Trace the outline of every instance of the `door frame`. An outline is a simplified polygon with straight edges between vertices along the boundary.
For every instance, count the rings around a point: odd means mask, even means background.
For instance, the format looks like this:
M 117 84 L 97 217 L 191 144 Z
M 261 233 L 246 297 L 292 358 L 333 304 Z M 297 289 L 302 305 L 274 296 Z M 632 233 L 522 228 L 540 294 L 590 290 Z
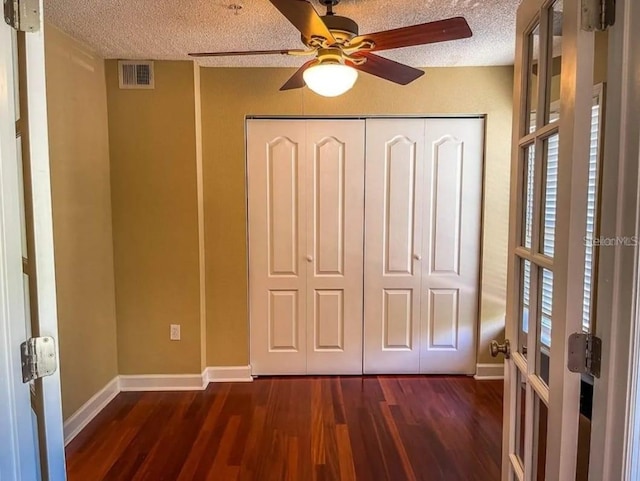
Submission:
M 9 447 L 16 473 L 14 479 L 35 480 L 35 466 L 38 461 L 33 456 L 35 432 L 27 433 L 33 429 L 28 386 L 22 385 L 19 346 L 26 338 L 24 327 L 10 317 L 9 303 L 19 302 L 25 308 L 21 285 L 11 281 L 22 276 L 19 207 L 17 161 L 16 166 L 13 172 L 1 172 L 2 191 L 0 196 L 2 245 L 0 249 L 0 346 L 7 355 L 0 357 L 0 370 L 12 384 L 7 397 L 0 397 L 0 401 L 10 407 L 7 421 L 13 433 Z M 58 327 L 49 152 L 44 39 L 44 1 L 39 0 L 40 16 L 40 31 L 25 34 L 25 59 L 27 79 L 29 128 L 30 132 L 31 191 L 33 204 L 33 219 L 36 256 L 34 260 L 38 274 L 37 283 L 39 335 L 58 339 Z M 60 373 L 58 369 L 53 375 L 43 378 L 41 392 L 45 433 L 42 442 L 46 449 L 43 472 L 47 471 L 49 481 L 62 481 L 66 479 Z M 0 30 L 2 39 L 0 50 L 0 88 L 7 88 L 9 104 L 0 103 L 0 135 L 2 139 L 2 155 L 17 156 L 15 136 L 15 109 L 17 82 L 13 53 L 14 41 L 3 41 L 12 36 L 12 29 L 3 22 Z M 9 288 L 17 291 L 5 297 Z M 58 344 L 55 351 L 59 359 Z
M 0 413 L 0 430 L 3 434 L 3 445 L 0 451 L 0 476 L 7 479 L 24 480 L 35 479 L 36 475 L 34 452 L 35 437 L 31 422 L 19 422 L 31 418 L 30 397 L 29 390 L 24 387 L 18 374 L 21 370 L 21 360 L 18 346 L 26 337 L 26 325 L 22 285 L 14 283 L 16 278 L 22 278 L 22 266 L 20 261 L 22 254 L 19 232 L 21 223 L 19 215 L 19 180 L 21 175 L 18 171 L 15 117 L 17 98 L 14 86 L 15 78 L 15 68 L 13 52 L 17 47 L 12 30 L 3 23 L 0 27 L 0 302 Z
M 590 467 L 590 479 L 640 480 L 640 468 L 637 463 L 640 452 L 640 410 L 637 404 L 640 400 L 640 289 L 640 248 L 637 244 L 640 227 L 640 82 L 637 73 L 640 69 L 640 51 L 633 46 L 640 44 L 640 6 L 636 0 L 618 0 L 616 7 L 616 23 L 609 31 L 607 102 L 605 134 L 605 151 L 602 175 L 602 212 L 608 212 L 601 219 L 600 235 L 605 238 L 635 237 L 634 247 L 617 244 L 613 247 L 600 248 L 597 317 L 596 335 L 603 340 L 602 377 L 594 381 L 594 391 Z
M 40 0 L 40 31 L 26 34 L 26 61 L 28 100 L 30 141 L 34 236 L 36 254 L 35 261 L 37 276 L 38 314 L 40 336 L 48 336 L 58 339 L 58 322 L 52 208 L 52 202 L 48 126 L 45 58 L 44 19 L 44 0 Z M 46 426 L 44 443 L 47 447 L 47 461 L 50 481 L 66 480 L 66 474 L 60 372 L 58 368 L 54 374 L 42 379 L 43 413 Z M 60 360 L 59 345 L 56 341 L 56 357 Z
M 403 120 L 462 119 L 479 119 L 483 121 L 482 143 L 483 149 L 481 159 L 481 174 L 479 248 L 479 253 L 477 266 L 478 272 L 476 316 L 476 323 L 473 334 L 475 338 L 473 345 L 476 372 L 474 377 L 478 375 L 480 343 L 482 335 L 481 315 L 483 298 L 482 293 L 482 277 L 483 271 L 485 231 L 484 227 L 486 192 L 485 186 L 486 176 L 487 114 L 483 113 L 468 113 L 434 114 L 368 114 L 356 115 L 352 114 L 338 115 L 309 115 L 249 114 L 244 117 L 245 193 L 247 214 L 245 223 L 246 233 L 246 246 L 247 262 L 246 269 L 247 295 L 246 299 L 248 318 L 249 341 L 247 347 L 249 351 L 249 365 L 252 366 L 252 345 L 254 337 L 251 316 L 251 293 L 252 287 L 250 257 L 250 240 L 251 232 L 248 212 L 249 208 L 249 153 L 248 134 L 250 121 L 267 121 L 278 120 L 282 121 L 353 120 L 371 120 L 390 119 Z M 365 159 L 365 185 L 366 183 L 366 157 Z M 363 333 L 363 357 L 364 353 L 364 331 Z M 363 372 L 364 370 L 364 356 L 363 358 Z M 503 375 L 496 378 L 503 379 Z M 501 363 L 496 365 L 502 367 Z

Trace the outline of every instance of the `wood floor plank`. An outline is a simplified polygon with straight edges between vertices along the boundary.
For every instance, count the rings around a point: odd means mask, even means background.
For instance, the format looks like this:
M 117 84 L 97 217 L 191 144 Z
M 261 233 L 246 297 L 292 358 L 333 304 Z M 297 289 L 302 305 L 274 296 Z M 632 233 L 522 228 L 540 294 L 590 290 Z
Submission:
M 228 461 L 240 426 L 240 416 L 232 416 L 227 424 L 221 440 L 221 444 L 208 472 L 206 480 L 211 481 L 216 481 L 220 479 L 229 479 L 229 481 L 235 481 L 239 472 L 239 466 L 228 465 Z
M 340 470 L 340 477 L 341 481 L 356 481 L 355 468 L 353 462 L 353 453 L 351 447 L 351 443 L 348 428 L 346 424 L 341 424 L 336 427 L 336 434 L 338 443 L 338 447 Z
M 297 437 L 288 437 L 288 447 L 287 445 L 288 450 L 287 454 L 288 458 L 287 460 L 286 481 L 297 481 L 300 479 L 298 474 L 299 452 L 299 442 Z
M 479 382 L 467 377 L 423 376 L 366 376 L 362 377 L 319 377 L 261 378 L 252 383 L 213 384 L 201 392 L 145 393 L 120 393 L 67 448 L 68 481 L 381 481 L 494 481 L 499 480 L 502 432 L 502 383 L 498 381 Z
M 380 408 L 393 442 L 401 460 L 405 475 L 408 481 L 417 481 L 411 462 L 407 453 L 403 442 L 401 439 L 396 422 L 396 420 L 391 413 L 390 406 L 384 403 L 381 403 Z
M 203 470 L 209 466 L 205 463 L 201 463 L 206 457 L 208 442 L 216 427 L 220 422 L 220 414 L 225 403 L 230 389 L 230 385 L 221 385 L 220 389 L 215 391 L 209 389 L 201 396 L 209 400 L 209 408 L 206 416 L 199 427 L 199 431 L 195 441 L 191 444 L 191 448 L 188 456 L 184 463 L 180 467 L 180 471 L 176 479 L 179 481 L 190 481 L 194 479 L 198 470 Z M 204 464 L 205 468 L 201 468 L 201 464 Z M 204 475 L 201 472 L 200 477 Z

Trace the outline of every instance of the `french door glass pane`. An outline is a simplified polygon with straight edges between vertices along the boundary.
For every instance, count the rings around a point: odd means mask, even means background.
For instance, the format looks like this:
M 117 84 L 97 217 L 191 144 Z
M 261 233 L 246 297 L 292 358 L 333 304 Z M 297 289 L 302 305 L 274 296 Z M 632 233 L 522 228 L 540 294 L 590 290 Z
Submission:
M 528 36 L 528 48 L 530 60 L 528 69 L 527 104 L 527 110 L 528 114 L 526 118 L 525 132 L 529 133 L 536 130 L 535 119 L 535 115 L 538 99 L 538 77 L 540 53 L 540 26 L 538 23 Z
M 524 156 L 524 178 L 523 187 L 525 191 L 523 207 L 523 230 L 522 234 L 524 247 L 531 250 L 532 242 L 533 208 L 534 202 L 534 184 L 535 162 L 535 145 L 532 144 L 525 149 Z
M 540 295 L 538 319 L 537 354 L 538 355 L 536 372 L 542 379 L 545 383 L 549 384 L 549 372 L 551 347 L 553 294 L 553 272 L 546 269 L 541 269 L 539 284 L 541 286 Z
M 516 426 L 516 454 L 523 467 L 524 466 L 525 452 L 525 429 L 526 421 L 525 423 L 526 415 L 526 385 L 522 378 L 522 374 L 518 368 L 516 378 L 517 385 L 516 402 L 516 420 L 515 418 Z
M 520 307 L 520 338 L 518 344 L 518 350 L 523 356 L 527 357 L 527 352 L 526 348 L 527 344 L 527 334 L 529 331 L 529 314 L 531 290 L 531 263 L 527 260 L 521 260 L 521 279 L 520 288 L 521 292 Z
M 548 68 L 548 79 L 547 84 L 549 89 L 546 98 L 545 124 L 559 120 L 559 115 L 551 115 L 551 104 L 558 101 L 560 97 L 562 53 L 562 31 L 563 9 L 563 0 L 557 0 L 549 11 L 550 18 L 549 19 L 550 30 L 549 43 L 549 52 L 547 68 Z
M 559 134 L 555 134 L 544 141 L 544 181 L 543 218 L 543 230 L 541 250 L 545 256 L 553 257 L 554 251 L 557 199 L 558 163 Z
M 537 481 L 545 481 L 546 468 L 547 446 L 548 409 L 544 402 L 536 395 L 534 395 L 535 402 L 534 419 L 535 432 L 534 435 L 534 457 L 535 461 L 533 478 Z

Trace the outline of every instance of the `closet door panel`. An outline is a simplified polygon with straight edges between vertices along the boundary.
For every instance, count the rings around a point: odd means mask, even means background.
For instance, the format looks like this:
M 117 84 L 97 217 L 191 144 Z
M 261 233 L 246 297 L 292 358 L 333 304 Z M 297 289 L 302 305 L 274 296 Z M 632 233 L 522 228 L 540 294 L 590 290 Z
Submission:
M 367 119 L 366 171 L 365 250 L 364 312 L 365 324 L 365 338 L 364 367 L 365 373 L 419 373 L 421 255 L 420 250 L 422 227 L 422 188 L 424 149 L 424 120 L 415 119 Z
M 249 232 L 250 349 L 253 374 L 306 374 L 306 262 L 304 256 L 306 250 L 305 183 L 306 168 L 304 160 L 305 144 L 305 123 L 298 121 L 248 121 L 247 144 Z
M 364 122 L 356 120 L 307 121 L 307 148 L 306 152 L 307 172 L 307 292 L 306 296 L 307 318 L 307 374 L 362 374 L 363 237 L 364 203 Z
M 480 248 L 484 120 L 480 119 L 428 119 L 426 125 L 425 204 L 423 230 L 422 249 L 425 254 L 422 266 L 422 303 L 420 372 L 425 373 L 469 374 L 475 373 Z

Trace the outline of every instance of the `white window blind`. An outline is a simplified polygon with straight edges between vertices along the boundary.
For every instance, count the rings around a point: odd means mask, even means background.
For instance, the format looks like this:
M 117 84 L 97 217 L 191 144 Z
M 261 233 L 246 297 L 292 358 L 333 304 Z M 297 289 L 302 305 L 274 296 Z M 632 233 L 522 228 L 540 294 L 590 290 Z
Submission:
M 555 134 L 547 139 L 545 144 L 546 152 L 544 197 L 543 204 L 544 211 L 543 216 L 543 229 L 542 252 L 550 257 L 554 256 L 555 231 L 557 203 L 559 141 L 559 135 Z M 541 278 L 541 286 L 542 290 L 540 302 L 541 312 L 541 330 L 540 337 L 541 343 L 547 347 L 551 347 L 553 280 L 553 273 L 543 268 Z

